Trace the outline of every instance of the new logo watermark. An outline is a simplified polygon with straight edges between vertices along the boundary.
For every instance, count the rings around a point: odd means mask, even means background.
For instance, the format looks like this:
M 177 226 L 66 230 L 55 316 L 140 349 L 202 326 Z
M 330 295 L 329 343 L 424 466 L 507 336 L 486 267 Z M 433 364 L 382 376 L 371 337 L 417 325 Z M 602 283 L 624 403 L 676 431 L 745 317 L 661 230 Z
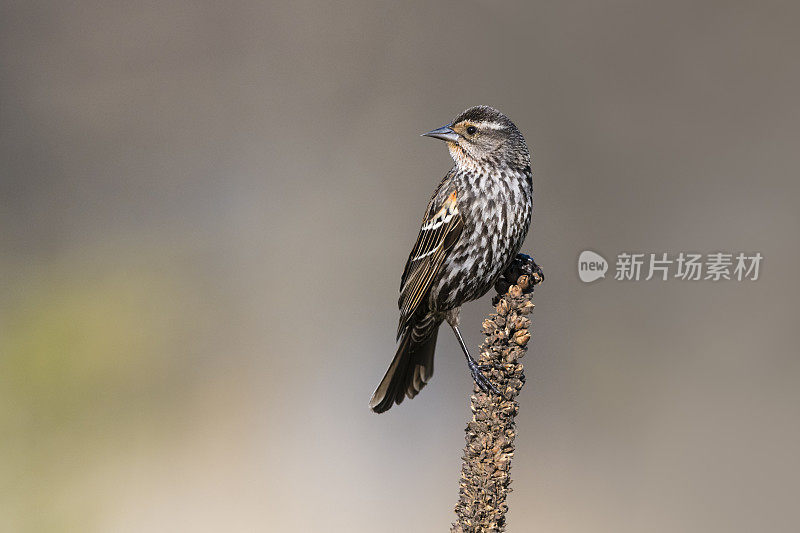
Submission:
M 713 281 L 755 281 L 759 278 L 760 268 L 763 258 L 760 252 L 749 253 L 741 252 L 732 253 L 726 252 L 716 252 L 704 254 L 689 252 L 682 252 L 671 254 L 665 252 L 646 253 L 619 252 L 616 257 L 614 279 L 618 281 L 647 281 L 655 278 L 664 281 L 671 279 L 686 281 L 708 280 Z M 581 281 L 588 283 L 604 278 L 609 266 L 605 258 L 595 252 L 587 250 L 580 253 L 578 260 L 578 274 Z
M 602 256 L 592 251 L 587 250 L 580 253 L 578 261 L 578 274 L 581 280 L 586 283 L 592 282 L 604 277 L 608 269 L 608 263 Z

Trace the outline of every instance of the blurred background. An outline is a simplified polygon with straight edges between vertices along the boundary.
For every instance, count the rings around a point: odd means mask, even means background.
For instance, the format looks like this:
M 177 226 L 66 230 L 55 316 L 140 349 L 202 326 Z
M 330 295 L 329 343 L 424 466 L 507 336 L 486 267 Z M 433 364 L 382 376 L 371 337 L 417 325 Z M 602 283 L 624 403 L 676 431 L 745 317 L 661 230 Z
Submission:
M 536 207 L 527 246 L 548 277 L 536 294 L 533 335 L 521 405 L 509 530 L 556 532 L 795 532 L 800 528 L 800 360 L 798 356 L 800 95 L 800 6 L 790 2 L 485 2 L 382 4 L 371 2 L 179 2 L 1 2 L 0 13 L 0 530 L 10 532 L 447 531 L 454 515 L 471 380 L 452 334 L 440 334 L 434 379 L 420 396 L 378 417 L 366 405 L 394 352 L 399 278 L 430 194 L 452 163 L 442 143 L 418 136 L 476 104 L 496 105 L 518 123 L 534 153 Z M 618 252 L 759 251 L 765 256 L 758 282 L 579 282 L 575 261 L 586 248 L 613 259 Z M 481 317 L 491 308 L 487 297 L 467 307 L 462 315 L 468 342 L 477 350 Z

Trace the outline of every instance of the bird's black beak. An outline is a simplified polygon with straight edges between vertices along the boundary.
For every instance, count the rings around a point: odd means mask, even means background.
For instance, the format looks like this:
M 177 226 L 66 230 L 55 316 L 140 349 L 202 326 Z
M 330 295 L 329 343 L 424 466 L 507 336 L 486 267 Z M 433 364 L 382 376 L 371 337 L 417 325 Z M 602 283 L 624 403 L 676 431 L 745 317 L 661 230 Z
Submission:
M 423 134 L 421 135 L 439 139 L 450 142 L 457 142 L 459 139 L 459 135 L 455 131 L 451 129 L 450 125 L 447 125 Z

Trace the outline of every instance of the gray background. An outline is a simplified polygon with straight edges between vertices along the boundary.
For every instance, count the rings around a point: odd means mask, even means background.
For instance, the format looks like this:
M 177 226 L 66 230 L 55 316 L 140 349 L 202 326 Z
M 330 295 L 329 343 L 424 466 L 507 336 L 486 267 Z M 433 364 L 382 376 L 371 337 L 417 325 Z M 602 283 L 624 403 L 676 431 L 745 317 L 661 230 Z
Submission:
M 442 143 L 418 137 L 475 103 L 497 106 L 518 123 L 533 151 L 536 195 L 534 224 L 525 246 L 545 269 L 547 281 L 536 294 L 535 325 L 521 407 L 509 522 L 511 531 L 584 532 L 793 532 L 800 528 L 798 301 L 799 9 L 791 2 L 638 2 L 460 3 L 183 2 L 3 2 L 0 7 L 0 525 L 1 531 L 236 531 L 446 531 L 453 517 L 471 378 L 450 332 L 440 335 L 435 378 L 419 397 L 379 417 L 367 411 L 367 401 L 393 354 L 398 280 L 429 194 L 452 163 Z M 576 258 L 586 248 L 612 259 L 618 252 L 759 251 L 766 257 L 757 282 L 579 282 Z M 477 347 L 486 298 L 463 313 L 467 341 Z

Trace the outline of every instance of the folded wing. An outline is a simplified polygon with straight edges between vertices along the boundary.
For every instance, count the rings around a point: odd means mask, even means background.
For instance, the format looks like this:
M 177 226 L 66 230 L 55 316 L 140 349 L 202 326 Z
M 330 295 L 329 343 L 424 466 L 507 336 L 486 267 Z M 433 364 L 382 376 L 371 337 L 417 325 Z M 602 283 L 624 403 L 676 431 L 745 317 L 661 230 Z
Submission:
M 458 210 L 457 193 L 455 189 L 441 204 L 431 204 L 422 223 L 421 229 L 414 247 L 408 259 L 401 281 L 399 304 L 401 313 L 398 331 L 398 338 L 416 312 L 440 270 L 442 264 L 448 253 L 460 237 L 463 229 L 463 220 Z

